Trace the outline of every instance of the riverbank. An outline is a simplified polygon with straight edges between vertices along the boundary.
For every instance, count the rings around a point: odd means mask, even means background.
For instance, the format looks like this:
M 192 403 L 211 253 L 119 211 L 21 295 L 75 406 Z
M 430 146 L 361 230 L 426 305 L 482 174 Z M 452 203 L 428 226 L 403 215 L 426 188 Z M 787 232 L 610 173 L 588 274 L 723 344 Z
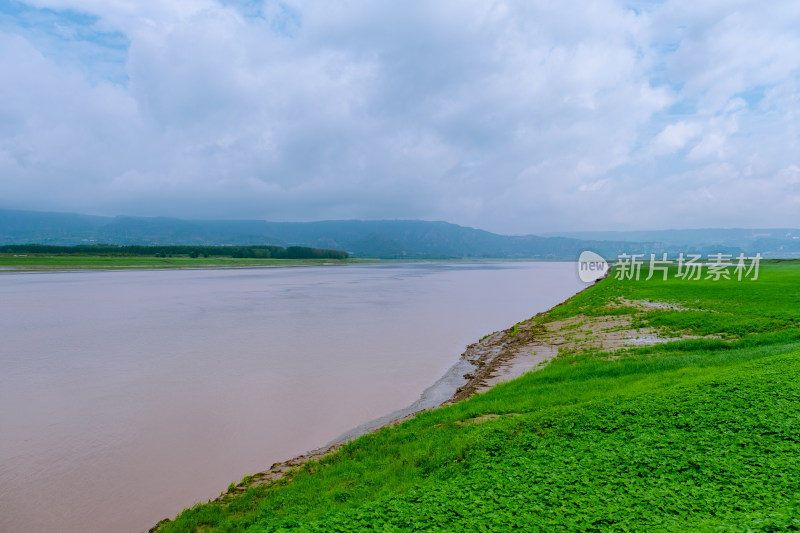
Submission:
M 515 340 L 512 332 L 518 325 L 508 329 L 492 333 L 468 347 L 455 364 L 439 379 L 422 393 L 418 400 L 406 407 L 358 426 L 344 433 L 322 447 L 309 451 L 285 461 L 274 463 L 269 469 L 246 476 L 241 482 L 232 484 L 213 501 L 224 501 L 251 488 L 279 480 L 294 469 L 312 461 L 316 461 L 335 452 L 348 443 L 360 437 L 401 423 L 424 411 L 455 403 L 486 390 L 499 383 L 516 378 L 533 369 L 529 364 L 531 355 L 519 347 L 528 345 L 520 341 L 526 337 L 525 333 Z M 556 345 L 538 343 L 534 357 L 539 365 L 558 355 Z M 148 533 L 159 532 L 159 526 L 154 526 Z M 523 324 L 523 331 L 527 332 L 527 326 Z M 167 520 L 158 523 L 164 524 Z
M 730 448 L 726 435 L 699 434 L 691 429 L 718 426 L 711 413 L 675 434 L 668 417 L 650 409 L 683 390 L 706 391 L 706 381 L 745 380 L 753 395 L 778 393 L 761 390 L 749 376 L 767 372 L 755 362 L 769 357 L 779 377 L 795 359 L 779 357 L 797 351 L 800 338 L 797 287 L 800 280 L 800 266 L 789 261 L 765 264 L 759 282 L 638 282 L 606 279 L 550 311 L 488 336 L 468 348 L 462 359 L 474 366 L 466 382 L 446 403 L 451 404 L 365 436 L 322 455 L 304 456 L 272 468 L 261 476 L 248 476 L 215 501 L 183 512 L 174 522 L 162 522 L 157 531 L 213 531 L 230 527 L 264 532 L 294 524 L 302 530 L 369 527 L 435 527 L 440 518 L 463 525 L 467 516 L 475 528 L 485 518 L 495 525 L 511 519 L 529 526 L 590 524 L 602 517 L 634 527 L 664 523 L 668 500 L 654 508 L 643 503 L 642 494 L 622 488 L 645 480 L 665 491 L 664 474 L 679 488 L 690 474 L 680 466 L 684 453 L 660 463 L 659 455 L 674 450 L 709 447 L 720 468 L 741 454 Z M 768 507 L 755 505 L 740 514 L 716 497 L 717 516 L 727 516 L 727 522 L 687 504 L 678 514 L 693 524 L 746 522 Z M 661 469 L 646 469 L 636 479 L 622 473 L 642 470 L 630 462 L 631 441 L 646 445 L 653 428 L 667 423 L 657 434 L 671 435 L 669 448 L 646 446 L 642 449 Z M 642 415 L 625 423 L 593 422 L 619 412 L 620 401 Z M 739 418 L 730 396 L 714 397 L 719 413 Z M 580 498 L 568 490 L 577 474 L 594 480 Z M 546 361 L 552 361 L 541 370 L 475 395 Z M 780 491 L 758 492 L 760 485 L 754 487 L 760 501 L 781 502 Z M 701 483 L 710 494 L 727 494 L 712 478 Z M 508 481 L 497 484 L 490 472 L 510 468 Z M 548 465 L 549 484 L 534 473 L 537 464 Z M 765 414 L 777 424 L 787 416 L 781 409 Z M 613 506 L 601 496 L 608 487 L 619 501 Z M 486 504 L 486 493 L 511 495 L 493 499 L 500 507 Z M 781 464 L 774 467 L 796 477 L 797 468 Z M 779 393 L 795 394 L 795 385 L 784 382 Z M 580 469 L 566 468 L 577 457 L 585 457 Z M 613 510 L 643 508 L 623 518 Z M 562 450 L 554 455 L 543 453 L 557 442 Z M 541 497 L 533 503 L 519 496 L 539 493 Z M 477 515 L 469 502 L 481 502 L 484 509 Z M 729 457 L 719 457 L 718 449 L 728 450 Z M 704 396 L 693 392 L 684 402 Z M 707 397 L 694 407 L 701 412 Z M 568 429 L 583 425 L 581 433 Z M 553 493 L 541 495 L 542 487 Z
M 653 328 L 634 327 L 629 317 L 613 315 L 609 316 L 582 317 L 549 323 L 542 327 L 538 326 L 535 319 L 547 316 L 551 311 L 539 314 L 531 320 L 521 322 L 505 330 L 495 332 L 468 346 L 459 359 L 437 382 L 423 392 L 419 400 L 404 408 L 354 428 L 320 448 L 272 465 L 268 470 L 250 475 L 230 487 L 214 501 L 224 501 L 233 494 L 241 493 L 253 487 L 278 480 L 292 470 L 312 460 L 317 460 L 334 452 L 349 442 L 362 436 L 403 422 L 423 411 L 457 403 L 484 392 L 501 383 L 513 380 L 544 366 L 559 354 L 559 350 L 581 350 L 592 346 L 605 349 L 622 350 L 636 346 L 650 345 L 684 339 L 701 337 L 687 334 L 668 336 L 661 335 Z M 624 301 L 640 310 L 647 310 L 658 304 L 646 301 L 636 302 Z M 577 337 L 571 334 L 574 326 L 580 322 L 584 335 Z M 159 528 L 151 528 L 150 533 L 156 532 Z
M 359 259 L 292 259 L 212 257 L 207 258 L 201 257 L 193 258 L 188 256 L 159 258 L 150 256 L 110 256 L 60 255 L 49 256 L 0 254 L 0 272 L 70 271 L 79 270 L 139 270 L 162 269 L 195 269 L 246 268 L 292 266 L 313 266 L 373 263 L 377 260 Z

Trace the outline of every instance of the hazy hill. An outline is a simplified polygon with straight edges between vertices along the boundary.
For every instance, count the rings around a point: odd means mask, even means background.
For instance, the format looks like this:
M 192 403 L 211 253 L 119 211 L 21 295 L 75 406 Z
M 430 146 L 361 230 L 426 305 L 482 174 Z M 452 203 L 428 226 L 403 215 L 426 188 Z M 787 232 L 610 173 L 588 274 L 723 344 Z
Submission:
M 56 244 L 66 244 L 70 245 L 83 243 L 94 235 L 104 226 L 108 224 L 111 219 L 104 217 L 90 216 L 86 215 L 7 210 L 0 209 L 0 243 L 6 244 L 27 243 Z
M 702 229 L 640 231 L 578 232 L 568 232 L 550 233 L 545 235 L 579 239 L 624 242 L 646 242 L 659 243 L 666 247 L 685 246 L 695 246 L 699 247 L 718 246 L 741 249 L 750 253 L 760 252 L 762 255 L 787 257 L 800 256 L 800 229 L 784 228 L 754 229 L 739 228 L 727 229 L 706 228 Z
M 345 250 L 357 257 L 402 258 L 511 258 L 574 259 L 586 248 L 612 259 L 622 252 L 635 253 L 668 252 L 731 253 L 760 251 L 764 255 L 800 255 L 800 230 L 682 230 L 678 231 L 581 233 L 540 236 L 507 236 L 444 222 L 409 220 L 360 221 L 356 220 L 295 223 L 254 220 L 187 220 L 159 217 L 104 217 L 73 214 L 7 210 L 0 209 L 0 244 L 25 244 L 29 243 L 67 245 L 98 243 L 126 245 L 296 245 Z

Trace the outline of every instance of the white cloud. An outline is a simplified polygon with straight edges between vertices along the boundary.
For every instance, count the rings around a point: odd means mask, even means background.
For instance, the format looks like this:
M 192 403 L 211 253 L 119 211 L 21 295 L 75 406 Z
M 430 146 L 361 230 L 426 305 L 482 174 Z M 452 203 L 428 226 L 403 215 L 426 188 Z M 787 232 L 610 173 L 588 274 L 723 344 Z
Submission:
M 654 142 L 653 153 L 657 155 L 671 154 L 685 147 L 687 143 L 695 139 L 700 136 L 702 132 L 702 128 L 700 124 L 692 122 L 681 121 L 666 126 L 655 138 Z
M 5 80 L 0 95 L 0 206 L 112 213 L 312 220 L 337 217 L 442 219 L 512 233 L 597 227 L 597 203 L 607 207 L 609 227 L 634 227 L 649 219 L 651 226 L 712 225 L 735 204 L 760 202 L 739 225 L 759 225 L 765 208 L 789 226 L 797 197 L 787 193 L 786 169 L 798 168 L 798 83 L 800 67 L 800 8 L 791 2 L 777 2 L 778 16 L 754 2 L 723 3 L 668 1 L 636 13 L 611 0 L 588 3 L 580 9 L 559 1 L 534 3 L 459 1 L 388 3 L 271 0 L 249 7 L 209 0 L 31 0 L 28 5 L 57 11 L 48 45 L 46 24 L 36 38 L 9 14 L 0 28 L 0 69 Z M 108 44 L 74 28 L 74 13 L 90 14 L 96 31 L 120 33 L 128 43 L 121 63 L 92 62 Z M 77 42 L 66 59 L 59 50 L 64 40 Z

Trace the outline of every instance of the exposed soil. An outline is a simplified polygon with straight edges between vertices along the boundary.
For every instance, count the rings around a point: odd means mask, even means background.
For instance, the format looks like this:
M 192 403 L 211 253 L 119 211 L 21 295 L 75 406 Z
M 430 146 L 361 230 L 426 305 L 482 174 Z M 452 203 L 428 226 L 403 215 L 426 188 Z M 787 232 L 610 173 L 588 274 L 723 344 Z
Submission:
M 511 329 L 496 333 L 469 347 L 462 357 L 474 362 L 477 368 L 466 385 L 460 388 L 447 403 L 454 403 L 477 393 L 483 392 L 501 382 L 513 379 L 544 364 L 558 355 L 560 351 L 580 352 L 589 350 L 609 353 L 611 358 L 618 352 L 637 346 L 650 345 L 690 338 L 700 337 L 686 334 L 668 337 L 654 327 L 634 328 L 632 315 L 616 315 L 590 316 L 578 315 L 567 319 L 549 322 L 543 325 L 533 325 L 529 323 L 522 323 Z M 685 307 L 661 302 L 621 300 L 617 305 L 634 307 L 640 310 L 662 309 L 669 310 L 689 310 Z

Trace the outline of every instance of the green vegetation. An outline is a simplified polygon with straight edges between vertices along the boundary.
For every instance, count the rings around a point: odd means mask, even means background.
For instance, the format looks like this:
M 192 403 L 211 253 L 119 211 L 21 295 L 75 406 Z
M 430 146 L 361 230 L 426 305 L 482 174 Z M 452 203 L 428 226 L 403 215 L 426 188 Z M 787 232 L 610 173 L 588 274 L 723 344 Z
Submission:
M 408 530 L 527 531 L 779 531 L 800 529 L 800 353 L 800 262 L 763 263 L 758 281 L 624 281 L 605 279 L 542 316 L 531 319 L 536 325 L 575 316 L 628 315 L 638 323 L 665 331 L 709 336 L 608 353 L 590 349 L 563 352 L 544 368 L 452 406 L 423 413 L 404 423 L 363 437 L 318 460 L 307 463 L 280 480 L 231 492 L 220 500 L 186 510 L 173 521 L 163 523 L 158 531 L 404 531 Z M 645 300 L 673 306 L 638 307 L 631 303 Z
M 259 266 L 339 262 L 349 260 L 348 254 L 342 251 L 293 246 L 285 248 L 277 246 L 127 246 L 103 245 L 58 246 L 29 244 L 0 246 L 0 266 L 23 270 L 34 269 L 83 268 L 160 268 L 228 266 Z

